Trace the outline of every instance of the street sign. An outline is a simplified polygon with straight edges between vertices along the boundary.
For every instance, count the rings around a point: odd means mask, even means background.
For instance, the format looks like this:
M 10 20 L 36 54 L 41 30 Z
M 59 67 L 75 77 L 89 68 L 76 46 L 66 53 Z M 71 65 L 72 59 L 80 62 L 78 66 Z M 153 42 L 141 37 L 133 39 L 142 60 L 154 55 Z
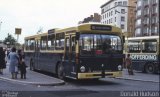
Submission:
M 20 35 L 21 33 L 21 28 L 15 28 L 15 33 L 16 35 Z

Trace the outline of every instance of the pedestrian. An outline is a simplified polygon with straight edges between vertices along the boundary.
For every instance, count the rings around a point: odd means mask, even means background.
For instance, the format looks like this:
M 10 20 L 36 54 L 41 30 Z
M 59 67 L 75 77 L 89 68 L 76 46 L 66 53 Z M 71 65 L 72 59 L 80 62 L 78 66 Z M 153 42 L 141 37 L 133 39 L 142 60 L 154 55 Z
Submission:
M 0 74 L 3 74 L 3 69 L 6 68 L 5 55 L 5 50 L 4 52 L 3 47 L 0 47 Z
M 132 59 L 130 58 L 130 54 L 127 54 L 127 58 L 125 59 L 127 70 L 128 68 L 128 74 L 130 75 L 134 75 L 133 72 L 132 63 Z
M 26 69 L 27 67 L 24 60 L 24 57 L 23 57 L 21 62 L 20 63 L 20 67 L 21 79 L 26 79 Z
M 22 51 L 19 49 L 17 53 L 18 53 L 19 59 L 18 70 L 18 74 L 20 70 L 20 66 L 22 61 Z
M 9 63 L 10 62 L 9 69 L 10 73 L 11 71 L 12 79 L 17 79 L 18 66 L 19 60 L 18 54 L 16 53 L 16 49 L 14 46 L 8 56 L 9 61 L 10 59 Z

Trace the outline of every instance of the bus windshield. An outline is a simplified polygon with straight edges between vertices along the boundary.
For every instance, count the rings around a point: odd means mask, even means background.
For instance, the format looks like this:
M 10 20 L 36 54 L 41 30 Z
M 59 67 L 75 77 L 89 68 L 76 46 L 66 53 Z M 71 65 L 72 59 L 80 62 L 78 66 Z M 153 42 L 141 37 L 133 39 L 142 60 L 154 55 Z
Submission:
M 120 37 L 115 35 L 98 34 L 81 34 L 80 37 L 80 54 L 83 55 L 102 55 L 110 53 L 121 53 L 122 51 L 122 45 Z

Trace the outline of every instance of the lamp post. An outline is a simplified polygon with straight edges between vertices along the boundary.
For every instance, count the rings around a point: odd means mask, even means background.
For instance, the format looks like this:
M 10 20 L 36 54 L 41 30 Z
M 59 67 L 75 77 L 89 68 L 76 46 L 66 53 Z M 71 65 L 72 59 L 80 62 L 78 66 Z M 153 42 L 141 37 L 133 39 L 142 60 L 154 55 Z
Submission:
M 0 32 L 1 30 L 2 20 L 1 22 L 0 20 Z

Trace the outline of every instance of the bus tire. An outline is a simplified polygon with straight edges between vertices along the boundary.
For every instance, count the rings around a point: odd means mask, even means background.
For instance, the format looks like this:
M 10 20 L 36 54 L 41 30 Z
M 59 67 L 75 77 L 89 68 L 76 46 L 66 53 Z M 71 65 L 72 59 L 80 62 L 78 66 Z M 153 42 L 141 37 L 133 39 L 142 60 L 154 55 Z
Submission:
M 63 65 L 60 63 L 59 63 L 57 68 L 57 72 L 58 78 L 64 80 L 65 74 Z
M 145 65 L 145 72 L 148 73 L 155 73 L 155 68 L 153 63 L 149 63 Z

